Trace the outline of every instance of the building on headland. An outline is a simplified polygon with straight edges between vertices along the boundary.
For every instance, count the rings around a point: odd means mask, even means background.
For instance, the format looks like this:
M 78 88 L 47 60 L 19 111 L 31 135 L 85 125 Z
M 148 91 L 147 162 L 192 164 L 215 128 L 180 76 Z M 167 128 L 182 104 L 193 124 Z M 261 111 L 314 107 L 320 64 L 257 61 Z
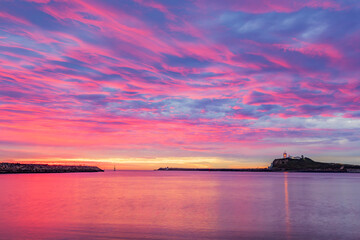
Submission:
M 283 159 L 298 159 L 296 160 L 304 159 L 304 157 L 302 154 L 300 158 L 300 156 L 295 156 L 295 157 L 290 155 L 289 153 L 288 155 L 286 151 L 284 151 L 283 155 Z

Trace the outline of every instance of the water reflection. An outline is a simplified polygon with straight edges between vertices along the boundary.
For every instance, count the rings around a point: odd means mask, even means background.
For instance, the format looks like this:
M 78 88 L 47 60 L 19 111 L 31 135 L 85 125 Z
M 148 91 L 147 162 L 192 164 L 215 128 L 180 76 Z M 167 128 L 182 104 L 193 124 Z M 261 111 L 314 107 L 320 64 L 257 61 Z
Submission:
M 9 239 L 109 239 L 117 238 L 128 239 L 275 239 L 357 239 L 360 227 L 360 193 L 355 190 L 360 182 L 360 175 L 352 174 L 332 174 L 272 173 L 175 172 L 135 171 L 115 171 L 102 173 L 9 175 L 0 175 L 0 238 Z
M 284 187 L 285 205 L 285 217 L 286 233 L 287 239 L 291 239 L 291 230 L 290 215 L 289 200 L 288 183 L 288 174 L 286 171 L 284 174 Z

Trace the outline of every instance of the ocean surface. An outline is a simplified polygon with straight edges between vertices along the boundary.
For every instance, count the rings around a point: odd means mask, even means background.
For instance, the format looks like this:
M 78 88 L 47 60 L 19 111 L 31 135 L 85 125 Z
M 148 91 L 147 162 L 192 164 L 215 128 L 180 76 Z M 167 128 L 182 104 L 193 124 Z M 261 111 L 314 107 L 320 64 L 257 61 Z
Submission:
M 102 173 L 20 174 L 0 175 L 0 239 L 163 239 L 301 239 L 337 239 L 360 239 L 360 174 L 332 173 L 261 173 L 239 172 L 191 172 L 169 171 L 109 171 Z

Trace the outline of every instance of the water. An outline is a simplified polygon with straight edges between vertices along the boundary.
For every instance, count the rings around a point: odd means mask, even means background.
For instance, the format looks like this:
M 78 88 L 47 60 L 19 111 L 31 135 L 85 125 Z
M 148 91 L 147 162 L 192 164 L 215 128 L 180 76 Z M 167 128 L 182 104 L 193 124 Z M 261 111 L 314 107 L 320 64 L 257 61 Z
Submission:
M 248 239 L 360 239 L 360 174 L 304 173 L 259 173 L 237 172 L 183 172 L 161 171 L 114 171 L 101 173 L 34 174 L 0 175 L 0 239 Z

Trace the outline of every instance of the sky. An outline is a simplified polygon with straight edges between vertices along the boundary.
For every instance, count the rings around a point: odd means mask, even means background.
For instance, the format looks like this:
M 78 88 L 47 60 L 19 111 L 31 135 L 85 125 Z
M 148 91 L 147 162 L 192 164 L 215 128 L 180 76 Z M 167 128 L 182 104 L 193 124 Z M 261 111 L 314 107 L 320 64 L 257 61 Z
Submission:
M 167 166 L 178 167 L 267 167 L 274 158 L 280 157 L 285 149 L 291 156 L 304 155 L 319 161 L 360 164 L 360 1 L 356 0 L 220 0 L 191 0 L 183 1 L 161 0 L 83 0 L 59 1 L 41 0 L 15 1 L 1 0 L 0 5 L 0 161 L 94 164 L 107 167 L 115 165 L 123 169 L 150 169 Z

